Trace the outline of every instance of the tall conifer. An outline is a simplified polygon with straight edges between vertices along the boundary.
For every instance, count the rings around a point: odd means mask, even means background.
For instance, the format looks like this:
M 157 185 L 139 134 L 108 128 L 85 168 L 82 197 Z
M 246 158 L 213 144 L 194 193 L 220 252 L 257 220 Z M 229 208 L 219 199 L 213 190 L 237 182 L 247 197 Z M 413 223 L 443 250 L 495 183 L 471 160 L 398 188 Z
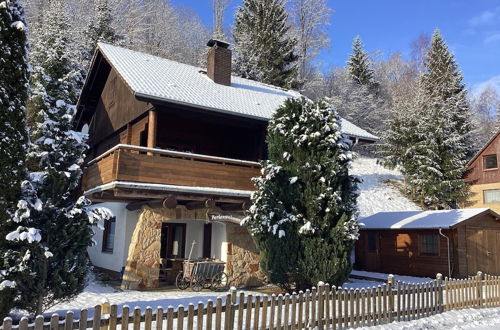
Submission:
M 297 82 L 297 62 L 298 58 L 294 53 L 296 42 L 289 32 L 288 15 L 285 6 L 286 0 L 244 0 L 243 5 L 238 8 L 233 35 L 235 42 L 235 71 L 243 77 L 286 88 L 294 87 Z
M 371 65 L 371 61 L 369 55 L 365 51 L 360 37 L 358 36 L 354 39 L 352 47 L 353 53 L 349 55 L 349 59 L 347 62 L 347 66 L 353 80 L 358 83 L 362 85 L 369 85 L 373 83 L 373 77 L 374 73 Z
M 348 140 L 340 131 L 340 118 L 335 110 L 322 101 L 313 103 L 304 99 L 298 100 L 289 99 L 276 112 L 269 124 L 267 141 L 269 148 L 269 160 L 263 164 L 263 177 L 255 178 L 256 190 L 251 198 L 253 202 L 245 221 L 261 252 L 261 265 L 271 281 L 289 290 L 291 282 L 295 282 L 296 288 L 303 289 L 324 281 L 337 285 L 343 284 L 351 270 L 350 255 L 357 237 L 358 225 L 355 217 L 357 180 L 349 174 L 349 165 L 352 157 Z
M 18 263 L 10 263 L 10 259 L 6 257 L 10 249 L 15 248 L 15 244 L 5 240 L 5 236 L 16 226 L 11 220 L 17 202 L 20 197 L 21 183 L 24 179 L 26 174 L 25 163 L 27 140 L 25 113 L 26 102 L 28 96 L 27 31 L 23 7 L 20 1 L 14 0 L 0 1 L 0 319 L 3 319 L 13 306 L 15 293 L 15 275 L 20 269 Z
M 83 162 L 87 148 L 85 135 L 72 130 L 72 120 L 75 113 L 75 104 L 79 85 L 81 81 L 80 71 L 74 63 L 67 50 L 69 39 L 67 32 L 69 23 L 64 0 L 52 0 L 36 37 L 38 43 L 33 47 L 32 60 L 33 73 L 31 79 L 33 91 L 30 101 L 30 107 L 33 114 L 33 121 L 30 133 L 31 140 L 28 166 L 29 172 L 28 178 L 22 183 L 22 197 L 13 219 L 18 227 L 5 237 L 12 243 L 25 243 L 29 245 L 10 251 L 9 258 L 14 259 L 26 269 L 25 275 L 16 279 L 19 296 L 16 306 L 38 314 L 56 302 L 71 298 L 81 292 L 85 286 L 85 279 L 89 264 L 86 249 L 91 243 L 93 232 L 91 227 L 99 218 L 109 216 L 109 212 L 103 209 L 89 209 L 90 202 L 85 198 L 75 195 L 82 172 L 80 166 Z

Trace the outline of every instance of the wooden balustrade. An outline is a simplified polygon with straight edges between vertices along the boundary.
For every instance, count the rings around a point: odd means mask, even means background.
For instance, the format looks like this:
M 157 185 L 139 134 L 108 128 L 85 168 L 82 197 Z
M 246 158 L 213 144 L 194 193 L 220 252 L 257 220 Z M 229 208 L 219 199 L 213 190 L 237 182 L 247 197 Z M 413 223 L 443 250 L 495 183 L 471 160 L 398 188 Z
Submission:
M 120 181 L 200 187 L 220 188 L 242 190 L 253 190 L 254 188 L 251 178 L 260 175 L 260 163 L 254 162 L 181 152 L 127 145 L 120 144 L 116 146 L 89 162 L 84 172 L 83 185 L 84 191 L 115 181 Z

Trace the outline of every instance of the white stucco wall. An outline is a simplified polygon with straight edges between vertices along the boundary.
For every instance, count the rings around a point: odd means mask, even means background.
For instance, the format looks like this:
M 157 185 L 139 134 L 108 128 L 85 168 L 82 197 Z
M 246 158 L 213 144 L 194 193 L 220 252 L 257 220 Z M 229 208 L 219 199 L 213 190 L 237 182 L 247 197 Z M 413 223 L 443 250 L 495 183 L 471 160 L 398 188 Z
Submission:
M 118 272 L 120 272 L 126 264 L 131 238 L 139 218 L 140 210 L 134 211 L 128 211 L 126 208 L 127 203 L 104 203 L 96 204 L 96 206 L 106 207 L 111 210 L 116 218 L 115 235 L 113 253 L 102 252 L 103 230 L 94 227 L 95 234 L 93 240 L 97 243 L 93 246 L 88 248 L 88 252 L 93 265 Z M 182 223 L 186 224 L 185 258 L 188 258 L 193 241 L 197 242 L 193 248 L 191 259 L 201 258 L 203 254 L 203 245 L 204 227 L 205 221 L 201 220 L 177 220 L 167 220 L 173 223 Z M 227 261 L 226 224 L 219 222 L 212 222 L 211 257 L 219 259 L 223 261 Z
M 125 207 L 127 203 L 102 203 L 94 205 L 96 206 L 105 207 L 111 210 L 116 218 L 114 244 L 112 253 L 102 252 L 103 230 L 96 227 L 93 229 L 95 233 L 93 239 L 96 244 L 88 249 L 89 256 L 93 265 L 118 272 L 120 272 L 125 265 L 127 255 L 132 233 L 137 222 L 138 215 L 138 211 L 128 211 Z
M 223 261 L 227 261 L 227 251 L 226 228 L 226 224 L 219 222 L 213 222 L 212 227 L 212 232 L 211 253 L 211 257 L 214 258 L 219 259 Z

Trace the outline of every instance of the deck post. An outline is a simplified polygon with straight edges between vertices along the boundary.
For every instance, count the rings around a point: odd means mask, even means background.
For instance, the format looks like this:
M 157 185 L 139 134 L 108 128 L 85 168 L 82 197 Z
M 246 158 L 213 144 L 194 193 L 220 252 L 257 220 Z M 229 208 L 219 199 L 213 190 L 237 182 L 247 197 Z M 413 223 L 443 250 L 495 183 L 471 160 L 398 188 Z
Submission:
M 157 127 L 157 114 L 156 110 L 150 110 L 148 114 L 148 126 L 147 147 L 150 148 L 154 148 L 156 147 Z M 148 155 L 152 155 L 152 153 L 148 152 Z

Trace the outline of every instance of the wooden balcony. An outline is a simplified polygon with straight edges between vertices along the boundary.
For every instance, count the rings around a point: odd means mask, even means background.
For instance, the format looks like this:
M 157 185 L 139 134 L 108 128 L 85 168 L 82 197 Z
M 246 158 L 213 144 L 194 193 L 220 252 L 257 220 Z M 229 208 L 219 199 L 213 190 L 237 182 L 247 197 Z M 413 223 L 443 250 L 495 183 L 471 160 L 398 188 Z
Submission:
M 127 182 L 195 187 L 218 188 L 241 190 L 255 190 L 251 178 L 260 175 L 260 164 L 255 162 L 232 159 L 143 147 L 119 144 L 88 163 L 83 175 L 83 190 L 88 191 L 111 182 Z

